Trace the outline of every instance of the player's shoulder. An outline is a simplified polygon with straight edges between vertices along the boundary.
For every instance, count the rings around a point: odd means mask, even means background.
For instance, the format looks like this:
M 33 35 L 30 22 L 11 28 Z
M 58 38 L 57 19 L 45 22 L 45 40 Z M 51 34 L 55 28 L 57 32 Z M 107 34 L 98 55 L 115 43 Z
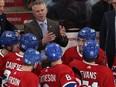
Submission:
M 112 72 L 111 69 L 105 66 L 99 65 L 98 67 L 101 72 L 103 72 L 107 73 Z
M 78 66 L 79 65 L 83 65 L 85 63 L 82 61 L 78 60 L 74 60 L 68 65 L 72 65 L 70 66 L 74 65 Z
M 103 49 L 100 48 L 99 51 L 99 56 L 97 60 L 102 61 L 102 59 L 103 59 L 105 54 Z
M 99 52 L 103 52 L 105 51 L 101 48 L 100 47 Z
M 29 79 L 27 78 L 35 79 L 33 78 L 38 78 L 38 76 L 33 73 L 28 71 L 29 72 L 25 71 L 22 71 L 22 73 L 24 77 L 25 78 Z
M 62 64 L 57 67 L 59 72 L 63 72 L 64 73 L 72 71 L 71 67 L 68 66 L 64 64 Z
M 99 50 L 99 54 L 100 53 L 104 54 L 104 51 L 101 47 Z
M 14 55 L 16 53 L 14 52 L 10 52 L 6 55 Z
M 64 64 L 58 64 L 53 67 L 51 68 L 58 72 L 60 72 L 64 70 L 70 70 L 70 67 Z
M 15 55 L 15 53 L 14 52 L 10 52 L 3 57 L 8 58 Z
M 112 71 L 111 70 L 110 68 L 105 66 L 100 66 L 103 67 L 104 70 Z

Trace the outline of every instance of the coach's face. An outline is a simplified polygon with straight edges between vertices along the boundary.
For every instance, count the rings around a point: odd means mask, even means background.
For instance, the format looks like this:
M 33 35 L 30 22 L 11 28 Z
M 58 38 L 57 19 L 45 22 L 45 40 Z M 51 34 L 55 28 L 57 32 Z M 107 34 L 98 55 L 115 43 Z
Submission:
M 116 10 L 116 0 L 112 0 L 112 4 L 114 8 L 115 12 Z
M 39 4 L 41 5 L 35 5 L 32 7 L 34 18 L 35 16 L 36 20 L 43 21 L 46 19 L 47 11 L 47 9 L 45 5 L 43 4 Z
M 0 14 L 1 16 L 4 10 L 4 0 L 0 0 Z

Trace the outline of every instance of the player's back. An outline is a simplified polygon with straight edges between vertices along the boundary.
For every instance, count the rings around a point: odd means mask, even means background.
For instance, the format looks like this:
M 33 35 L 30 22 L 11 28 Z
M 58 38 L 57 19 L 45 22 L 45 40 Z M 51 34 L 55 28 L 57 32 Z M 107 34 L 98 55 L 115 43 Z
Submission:
M 75 83 L 76 82 L 74 74 L 70 67 L 67 66 L 63 64 L 60 64 L 56 65 L 52 67 L 49 68 L 49 67 L 42 70 L 40 77 L 40 81 L 41 87 L 62 87 L 67 84 L 70 83 Z
M 23 60 L 23 56 L 18 53 L 11 52 L 9 53 L 3 58 L 7 59 L 5 61 L 4 70 L 10 70 L 10 71 L 14 69 L 21 69 L 22 68 Z
M 13 70 L 8 79 L 7 85 L 9 86 L 7 87 L 38 87 L 39 81 L 39 79 L 36 75 L 29 71 L 25 71 Z
M 83 79 L 83 83 L 91 87 L 114 87 L 114 81 L 112 73 L 112 71 L 108 68 L 107 67 L 96 64 L 91 64 L 89 63 L 76 60 L 74 61 L 73 61 L 70 63 L 70 67 L 76 67 L 77 68 L 81 71 Z

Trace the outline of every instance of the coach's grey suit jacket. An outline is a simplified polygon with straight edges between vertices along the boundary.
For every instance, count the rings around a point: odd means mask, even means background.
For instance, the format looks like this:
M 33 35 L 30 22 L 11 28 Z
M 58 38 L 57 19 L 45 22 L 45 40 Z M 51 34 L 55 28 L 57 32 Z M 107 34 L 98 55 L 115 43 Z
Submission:
M 39 41 L 39 50 L 38 48 L 39 51 L 45 48 L 46 47 L 42 45 L 42 41 L 41 41 L 43 37 L 42 32 L 42 31 L 39 25 L 35 19 L 34 18 L 31 22 L 27 23 L 24 24 L 24 32 L 27 33 L 29 32 L 37 36 L 37 37 Z M 52 19 L 47 19 L 48 30 L 49 32 L 53 32 L 56 36 L 56 37 L 55 41 L 52 42 L 55 42 L 64 47 L 67 46 L 68 42 L 68 41 L 67 37 L 62 38 L 62 37 L 59 30 L 59 23 L 56 21 L 50 20 Z

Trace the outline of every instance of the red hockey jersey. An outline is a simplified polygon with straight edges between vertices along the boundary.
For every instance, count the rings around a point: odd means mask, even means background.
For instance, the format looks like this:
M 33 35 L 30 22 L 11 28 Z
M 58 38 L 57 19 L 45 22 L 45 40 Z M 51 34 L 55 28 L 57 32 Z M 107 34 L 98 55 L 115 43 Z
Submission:
M 41 87 L 65 87 L 65 85 L 67 85 L 71 83 L 76 83 L 77 82 L 73 72 L 71 68 L 63 64 L 60 64 L 56 65 L 52 67 L 43 69 L 40 76 L 40 81 Z M 78 82 L 77 84 L 79 85 Z
M 8 82 L 7 83 L 8 87 L 38 87 L 39 83 L 39 79 L 38 76 L 37 76 L 31 72 L 29 71 L 21 71 L 13 70 L 10 75 L 8 79 Z
M 90 87 L 114 87 L 114 80 L 112 71 L 107 67 L 96 64 L 93 64 L 77 60 L 73 61 L 68 65 L 71 67 L 75 67 L 80 70 L 80 71 L 82 75 L 83 80 L 83 84 L 85 84 L 89 86 Z

